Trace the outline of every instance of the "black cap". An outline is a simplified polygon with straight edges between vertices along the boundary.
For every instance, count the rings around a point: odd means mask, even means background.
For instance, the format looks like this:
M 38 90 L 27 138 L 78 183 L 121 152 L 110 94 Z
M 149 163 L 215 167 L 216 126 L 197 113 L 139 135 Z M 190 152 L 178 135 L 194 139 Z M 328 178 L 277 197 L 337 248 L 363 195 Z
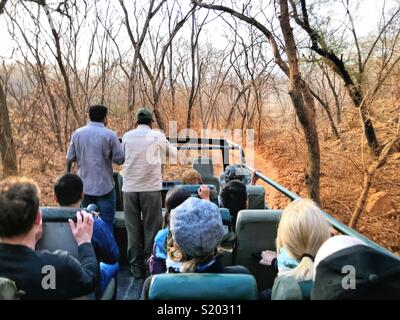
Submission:
M 364 245 L 357 245 L 336 252 L 321 260 L 317 266 L 314 284 L 311 296 L 312 300 L 359 300 L 372 299 L 376 300 L 387 299 L 400 299 L 400 260 Z M 352 286 L 350 281 L 353 277 L 355 281 Z

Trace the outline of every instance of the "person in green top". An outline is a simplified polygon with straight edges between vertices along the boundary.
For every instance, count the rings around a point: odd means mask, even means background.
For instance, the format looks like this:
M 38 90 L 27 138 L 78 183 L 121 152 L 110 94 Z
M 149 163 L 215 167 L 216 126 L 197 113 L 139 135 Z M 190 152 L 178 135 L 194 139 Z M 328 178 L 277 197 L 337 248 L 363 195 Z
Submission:
M 283 211 L 278 228 L 276 244 L 277 244 L 277 257 L 278 275 L 273 284 L 271 300 L 306 300 L 310 298 L 313 282 L 314 257 L 321 246 L 330 236 L 330 227 L 327 221 L 322 214 L 320 209 L 311 199 L 303 199 L 294 201 Z

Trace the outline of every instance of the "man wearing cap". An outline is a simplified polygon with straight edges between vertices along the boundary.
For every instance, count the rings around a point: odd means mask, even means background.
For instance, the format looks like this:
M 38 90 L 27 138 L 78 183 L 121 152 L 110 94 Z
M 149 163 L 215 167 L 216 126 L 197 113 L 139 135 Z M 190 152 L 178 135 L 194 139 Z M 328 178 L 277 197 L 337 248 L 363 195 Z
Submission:
M 99 210 L 102 219 L 112 231 L 114 226 L 116 199 L 112 163 L 113 162 L 119 165 L 123 164 L 124 160 L 124 155 L 122 146 L 115 132 L 110 129 L 106 128 L 107 122 L 107 108 L 102 105 L 94 105 L 89 108 L 89 116 L 90 120 L 86 126 L 78 129 L 73 133 L 67 155 L 67 171 L 70 171 L 72 162 L 77 162 L 78 168 L 78 175 L 82 178 L 84 189 L 84 197 L 82 203 L 84 207 L 91 203 L 96 204 Z
M 127 253 L 131 272 L 135 278 L 142 278 L 146 276 L 147 270 L 146 262 L 150 256 L 155 235 L 162 226 L 162 199 L 161 195 L 162 185 L 162 173 L 161 171 L 162 161 L 167 154 L 176 157 L 177 149 L 170 144 L 163 133 L 152 129 L 153 119 L 151 110 L 144 108 L 140 108 L 136 115 L 137 125 L 136 129 L 127 132 L 123 137 L 123 143 L 125 154 L 125 158 L 123 184 L 123 197 L 125 217 L 125 221 L 128 237 L 128 248 Z

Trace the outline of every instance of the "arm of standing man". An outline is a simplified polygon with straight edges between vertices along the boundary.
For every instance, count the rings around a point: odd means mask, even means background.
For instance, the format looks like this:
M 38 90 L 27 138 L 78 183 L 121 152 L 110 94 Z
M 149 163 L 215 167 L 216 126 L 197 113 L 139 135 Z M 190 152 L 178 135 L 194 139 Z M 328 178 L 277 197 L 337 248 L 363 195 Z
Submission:
M 169 142 L 165 136 L 166 135 L 162 135 L 158 140 L 161 152 L 163 156 L 163 158 L 167 156 L 168 156 L 171 164 L 173 164 L 177 163 L 177 158 L 178 152 L 177 147 L 176 147 L 169 143 Z
M 119 139 L 115 132 L 111 138 L 110 144 L 111 152 L 111 158 L 113 162 L 119 165 L 122 165 L 124 162 L 124 150 L 122 144 Z

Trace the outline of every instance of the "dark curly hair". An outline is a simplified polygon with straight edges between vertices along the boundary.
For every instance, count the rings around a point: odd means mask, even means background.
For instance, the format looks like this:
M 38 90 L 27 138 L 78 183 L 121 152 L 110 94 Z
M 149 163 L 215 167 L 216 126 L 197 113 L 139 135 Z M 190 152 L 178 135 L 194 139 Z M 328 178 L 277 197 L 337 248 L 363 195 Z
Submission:
M 36 183 L 30 179 L 22 177 L 10 177 L 0 182 L 0 238 L 8 238 L 23 235 L 30 231 L 33 226 L 38 214 L 40 198 L 40 191 Z

